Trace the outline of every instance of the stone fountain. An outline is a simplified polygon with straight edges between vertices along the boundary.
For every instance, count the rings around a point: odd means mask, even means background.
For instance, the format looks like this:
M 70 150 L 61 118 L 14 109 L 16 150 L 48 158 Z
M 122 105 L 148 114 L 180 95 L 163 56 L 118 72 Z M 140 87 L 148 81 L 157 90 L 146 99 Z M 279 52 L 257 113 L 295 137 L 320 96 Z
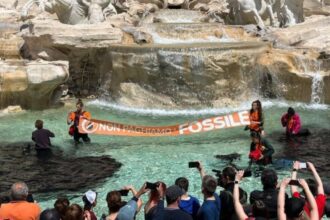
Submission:
M 329 53 L 330 11 L 327 1 L 307 0 L 288 1 L 282 0 L 269 1 L 241 0 L 118 0 L 114 1 L 106 0 L 10 0 L 0 0 L 0 51 L 0 108 L 10 105 L 20 105 L 26 108 L 45 108 L 56 102 L 61 95 L 61 88 L 66 84 L 70 93 L 77 97 L 95 96 L 104 98 L 123 105 L 135 107 L 164 108 L 217 107 L 232 106 L 256 96 L 271 98 L 283 98 L 288 100 L 305 102 L 330 103 L 330 57 Z

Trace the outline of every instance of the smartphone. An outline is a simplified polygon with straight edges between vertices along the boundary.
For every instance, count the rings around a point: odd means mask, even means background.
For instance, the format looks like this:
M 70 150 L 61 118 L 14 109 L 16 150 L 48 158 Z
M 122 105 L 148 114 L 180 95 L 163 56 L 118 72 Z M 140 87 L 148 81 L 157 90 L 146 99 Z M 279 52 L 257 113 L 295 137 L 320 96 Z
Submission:
M 307 164 L 305 163 L 300 163 L 300 166 L 299 164 L 300 169 L 306 169 L 307 168 Z
M 27 202 L 34 203 L 34 199 L 32 194 L 29 193 L 26 200 Z
M 121 189 L 123 190 L 119 190 L 119 192 L 121 195 L 122 196 L 128 196 L 129 190 Z
M 146 189 L 155 190 L 158 186 L 159 184 L 154 183 L 146 182 Z
M 192 161 L 194 162 L 189 162 L 188 165 L 189 168 L 198 168 L 200 164 L 199 163 L 198 161 Z
M 298 180 L 290 180 L 289 185 L 301 186 L 300 185 L 300 184 Z
M 245 170 L 243 176 L 244 177 L 251 177 L 252 175 L 252 171 L 250 170 Z

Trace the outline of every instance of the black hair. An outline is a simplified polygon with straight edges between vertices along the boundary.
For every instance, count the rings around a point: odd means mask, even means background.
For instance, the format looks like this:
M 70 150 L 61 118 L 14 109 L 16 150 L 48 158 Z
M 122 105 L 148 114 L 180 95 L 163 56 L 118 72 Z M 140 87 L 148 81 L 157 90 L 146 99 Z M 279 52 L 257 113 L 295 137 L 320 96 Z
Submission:
M 180 197 L 174 198 L 176 199 L 166 196 L 166 201 L 168 205 L 173 204 L 175 201 L 176 203 L 176 200 Z
M 314 179 L 309 178 L 307 179 L 306 180 L 306 181 L 312 194 L 315 196 L 317 195 L 317 185 Z
M 41 211 L 40 218 L 38 219 L 43 220 L 60 220 L 61 218 L 59 213 L 54 209 L 48 209 L 44 210 L 42 213 Z
M 261 181 L 263 185 L 264 189 L 272 189 L 276 188 L 278 178 L 277 175 L 276 171 L 272 169 L 264 169 L 261 175 Z
M 230 166 L 229 166 L 225 168 L 224 168 L 222 172 L 223 177 L 226 177 L 224 178 L 228 177 L 230 181 L 234 181 L 235 179 L 236 171 L 234 167 Z
M 185 193 L 188 192 L 189 184 L 189 182 L 187 178 L 183 177 L 180 177 L 175 180 L 175 185 L 179 186 L 179 187 L 185 191 Z
M 93 206 L 94 205 L 90 203 L 85 194 L 82 198 L 84 205 L 84 210 L 91 210 Z
M 288 218 L 298 218 L 301 213 L 304 209 L 305 201 L 301 198 L 292 197 L 292 198 L 287 199 L 285 203 L 285 212 Z
M 289 107 L 287 111 L 287 112 L 289 116 L 293 116 L 295 114 L 295 110 L 291 107 Z

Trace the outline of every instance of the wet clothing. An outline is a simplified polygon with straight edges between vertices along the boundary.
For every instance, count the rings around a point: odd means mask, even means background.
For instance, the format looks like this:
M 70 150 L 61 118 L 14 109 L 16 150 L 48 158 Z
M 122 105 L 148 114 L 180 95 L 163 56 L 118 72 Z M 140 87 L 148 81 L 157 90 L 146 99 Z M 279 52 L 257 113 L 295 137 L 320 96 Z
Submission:
M 256 144 L 253 142 L 251 143 L 250 150 L 249 158 L 256 162 L 256 163 L 265 165 L 271 163 L 272 163 L 272 156 L 274 153 L 274 149 L 270 143 L 264 138 L 260 138 L 260 143 Z M 260 157 L 263 156 L 263 157 L 261 160 Z
M 82 138 L 84 142 L 90 142 L 90 137 L 89 139 L 88 134 L 79 133 L 79 129 L 78 129 L 80 117 L 83 117 L 87 119 L 91 119 L 91 114 L 88 112 L 87 111 L 79 112 L 75 111 L 77 112 L 71 112 L 69 116 L 70 120 L 73 121 L 74 129 L 73 137 L 74 137 L 75 142 L 79 142 L 80 138 Z
M 326 202 L 326 196 L 323 194 L 318 194 L 315 198 L 316 203 L 317 205 L 319 217 L 319 219 L 323 219 L 322 218 L 324 214 Z M 310 206 L 308 202 L 306 201 L 305 203 L 304 210 L 309 217 L 310 217 Z M 299 192 L 294 192 L 292 196 L 297 198 L 301 198 L 301 196 Z
M 219 197 L 215 192 L 214 194 L 215 200 L 204 200 L 204 201 L 201 207 L 198 212 L 197 217 L 198 220 L 218 220 L 220 219 L 221 207 L 221 201 Z
M 271 219 L 277 218 L 277 205 L 278 193 L 278 189 L 272 188 L 274 189 L 266 189 L 263 191 L 255 190 L 250 193 L 250 204 L 252 204 L 256 201 L 259 200 L 263 201 L 267 208 L 268 212 L 268 217 Z M 286 193 L 286 198 L 288 198 L 287 194 Z
M 195 197 L 189 195 L 189 198 L 186 200 L 181 199 L 179 204 L 179 208 L 187 213 L 193 217 L 193 219 L 195 219 L 197 215 L 198 211 L 200 207 L 200 203 L 198 199 Z
M 179 209 L 175 209 L 165 208 L 164 205 L 164 200 L 160 200 L 157 205 L 152 220 L 192 220 L 192 217 L 187 213 Z
M 228 183 L 224 188 L 226 189 L 220 193 L 221 204 L 221 208 L 220 219 L 224 219 L 231 220 L 238 219 L 235 209 L 233 199 L 233 195 L 234 183 L 232 182 L 233 183 Z M 240 201 L 242 205 L 246 204 L 247 200 L 247 194 L 243 189 L 239 188 L 239 195 Z
M 32 132 L 32 139 L 35 143 L 36 150 L 37 149 L 48 149 L 51 145 L 50 137 L 55 137 L 54 133 L 46 129 L 45 129 L 41 128 L 43 129 L 38 129 Z
M 290 118 L 288 114 L 289 113 L 287 113 L 282 116 L 281 121 L 283 127 L 286 127 L 286 133 L 289 134 L 298 134 L 301 128 L 301 125 L 300 116 L 296 113 Z
M 39 216 L 41 212 L 41 210 L 38 204 L 34 203 L 30 203 L 26 201 L 12 201 L 12 202 L 4 204 L 1 205 L 0 210 L 0 219 L 22 220 L 35 220 L 39 219 Z
M 259 117 L 259 113 L 260 112 L 256 111 L 251 112 L 250 110 L 249 120 L 250 118 L 250 125 L 248 126 L 250 130 L 251 131 L 255 131 L 259 133 L 260 133 L 263 129 L 264 120 L 263 113 L 261 117 Z M 259 122 L 257 123 L 252 123 L 254 122 Z

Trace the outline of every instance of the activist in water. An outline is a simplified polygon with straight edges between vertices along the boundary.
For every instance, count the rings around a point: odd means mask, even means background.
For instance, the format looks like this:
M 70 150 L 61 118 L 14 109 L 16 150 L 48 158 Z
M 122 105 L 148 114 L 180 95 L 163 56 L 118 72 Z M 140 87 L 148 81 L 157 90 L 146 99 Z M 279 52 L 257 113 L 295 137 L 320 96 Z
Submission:
M 75 143 L 76 144 L 80 143 L 80 139 L 81 137 L 84 142 L 90 142 L 90 138 L 89 138 L 87 133 L 80 133 L 78 128 L 79 124 L 80 117 L 82 117 L 89 120 L 91 119 L 91 115 L 88 111 L 84 111 L 84 105 L 81 99 L 78 99 L 76 106 L 77 110 L 75 111 L 73 111 L 68 114 L 67 121 L 68 125 L 71 125 L 69 129 L 69 133 L 72 137 L 73 136 Z

